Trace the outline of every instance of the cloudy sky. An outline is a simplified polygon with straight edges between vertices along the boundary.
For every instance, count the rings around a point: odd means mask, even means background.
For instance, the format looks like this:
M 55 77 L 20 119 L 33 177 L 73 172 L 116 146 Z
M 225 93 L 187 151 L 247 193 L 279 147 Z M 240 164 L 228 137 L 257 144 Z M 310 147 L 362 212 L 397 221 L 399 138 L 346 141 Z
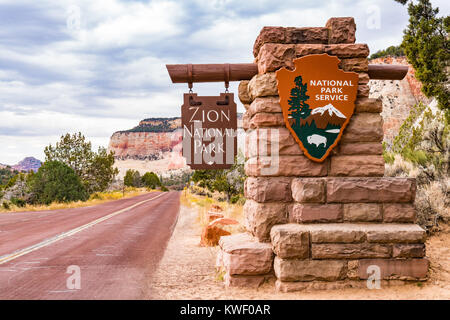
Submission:
M 43 150 L 45 146 L 56 142 L 63 133 L 82 131 L 95 146 L 106 146 L 113 132 L 133 128 L 142 118 L 179 116 L 183 93 L 188 89 L 186 84 L 171 84 L 164 64 L 183 63 L 198 63 L 253 62 L 252 49 L 254 41 L 263 26 L 324 26 L 328 18 L 334 16 L 354 16 L 357 24 L 357 42 L 368 43 L 371 52 L 401 43 L 402 31 L 407 25 L 407 9 L 393 0 L 343 0 L 339 1 L 297 0 L 272 1 L 266 0 L 197 0 L 175 1 L 88 0 L 84 1 L 46 0 L 0 0 L 0 163 L 15 164 L 26 156 L 33 156 L 44 161 Z M 223 90 L 223 84 L 194 84 L 195 91 L 202 95 L 215 94 Z M 450 13 L 449 0 L 440 0 L 431 2 L 440 8 L 442 13 Z M 231 90 L 236 91 L 237 83 L 231 83 Z

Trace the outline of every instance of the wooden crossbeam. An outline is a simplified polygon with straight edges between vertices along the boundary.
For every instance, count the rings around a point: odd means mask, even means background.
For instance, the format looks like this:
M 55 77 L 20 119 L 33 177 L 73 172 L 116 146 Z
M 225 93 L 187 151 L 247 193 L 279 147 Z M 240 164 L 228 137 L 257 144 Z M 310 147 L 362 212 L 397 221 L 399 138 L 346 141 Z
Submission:
M 251 63 L 240 63 L 238 64 L 176 64 L 166 65 L 168 72 L 173 83 L 215 82 L 224 82 L 227 78 L 227 71 L 228 73 L 229 81 L 234 81 L 249 80 L 258 73 L 258 69 L 257 64 Z M 385 80 L 402 80 L 406 75 L 408 70 L 408 66 L 396 65 L 369 64 L 368 74 L 370 79 Z

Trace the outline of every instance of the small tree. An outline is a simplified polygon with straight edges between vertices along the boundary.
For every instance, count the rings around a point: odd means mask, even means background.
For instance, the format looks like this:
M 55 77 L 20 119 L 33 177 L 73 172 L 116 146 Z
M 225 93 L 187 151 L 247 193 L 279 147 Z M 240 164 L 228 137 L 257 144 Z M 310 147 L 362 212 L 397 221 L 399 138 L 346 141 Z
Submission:
M 36 174 L 32 175 L 28 180 L 29 187 L 32 194 L 32 202 L 40 204 L 49 204 L 55 201 L 59 202 L 82 201 L 86 201 L 89 197 L 88 193 L 80 179 L 74 170 L 65 164 L 57 161 L 48 161 L 43 164 Z
M 151 172 L 148 172 L 143 175 L 141 180 L 144 186 L 145 186 L 148 188 L 155 189 L 156 187 L 160 187 L 162 186 L 161 182 L 159 178 L 155 173 Z
M 86 171 L 85 179 L 89 194 L 92 193 L 106 190 L 111 182 L 114 180 L 115 176 L 119 173 L 118 169 L 113 167 L 115 160 L 113 154 L 111 153 L 108 154 L 106 148 L 100 147 L 97 154 L 94 155 Z
M 140 174 L 137 170 L 129 169 L 128 171 L 127 169 L 124 179 L 124 184 L 125 186 L 134 187 L 141 187 L 141 178 Z
M 118 173 L 117 168 L 113 168 L 114 162 L 114 156 L 112 152 L 108 154 L 105 148 L 99 148 L 98 152 L 93 152 L 91 143 L 80 133 L 71 135 L 69 133 L 61 137 L 60 141 L 53 147 L 51 144 L 45 148 L 44 152 L 46 156 L 46 161 L 58 161 L 64 163 L 73 169 L 82 181 L 89 193 L 104 191 L 113 180 Z
M 409 20 L 409 24 L 407 28 L 404 32 L 402 46 L 409 61 L 416 71 L 415 76 L 421 81 L 423 93 L 428 97 L 436 97 L 439 107 L 446 112 L 447 120 L 450 115 L 450 92 L 448 86 L 448 69 L 450 58 L 450 41 L 449 37 L 450 27 L 450 16 L 442 17 L 436 17 L 440 10 L 437 8 L 433 8 L 429 0 L 420 0 L 416 2 L 410 1 L 408 6 Z M 396 0 L 404 5 L 408 2 L 407 0 Z

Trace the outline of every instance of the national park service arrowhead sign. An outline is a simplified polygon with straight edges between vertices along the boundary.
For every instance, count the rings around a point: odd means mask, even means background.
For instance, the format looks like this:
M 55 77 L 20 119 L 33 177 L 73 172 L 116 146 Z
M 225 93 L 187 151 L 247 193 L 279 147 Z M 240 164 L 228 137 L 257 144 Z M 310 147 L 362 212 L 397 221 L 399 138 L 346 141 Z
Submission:
M 323 162 L 339 141 L 354 111 L 358 84 L 358 74 L 354 72 L 346 72 L 338 68 L 340 60 L 335 56 L 331 56 L 327 54 L 315 54 L 299 58 L 294 60 L 295 69 L 291 71 L 284 68 L 276 72 L 281 107 L 286 125 L 305 154 L 310 159 L 317 162 Z

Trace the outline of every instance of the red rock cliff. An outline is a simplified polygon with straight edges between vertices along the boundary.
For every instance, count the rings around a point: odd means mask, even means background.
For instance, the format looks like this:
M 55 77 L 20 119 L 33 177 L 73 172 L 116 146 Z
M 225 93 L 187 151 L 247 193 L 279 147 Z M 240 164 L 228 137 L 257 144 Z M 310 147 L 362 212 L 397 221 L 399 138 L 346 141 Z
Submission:
M 411 109 L 414 105 L 420 101 L 427 103 L 428 101 L 421 91 L 422 84 L 415 77 L 415 71 L 412 66 L 408 63 L 405 57 L 392 57 L 388 56 L 371 60 L 370 64 L 382 64 L 405 65 L 409 67 L 407 76 L 402 80 L 393 80 L 389 81 L 383 80 L 372 80 L 369 82 L 370 88 L 370 97 L 375 98 L 381 97 L 383 101 L 383 109 L 382 114 L 384 122 L 383 128 L 384 132 L 384 140 L 389 146 L 393 141 L 398 132 L 401 125 L 408 116 Z
M 130 130 L 117 132 L 112 135 L 109 145 L 108 150 L 114 152 L 116 159 L 124 160 L 128 159 L 143 160 L 158 160 L 164 158 L 164 154 L 173 152 L 176 146 L 180 144 L 182 140 L 181 129 L 181 118 L 154 118 L 152 119 L 146 119 L 141 121 L 138 126 Z

